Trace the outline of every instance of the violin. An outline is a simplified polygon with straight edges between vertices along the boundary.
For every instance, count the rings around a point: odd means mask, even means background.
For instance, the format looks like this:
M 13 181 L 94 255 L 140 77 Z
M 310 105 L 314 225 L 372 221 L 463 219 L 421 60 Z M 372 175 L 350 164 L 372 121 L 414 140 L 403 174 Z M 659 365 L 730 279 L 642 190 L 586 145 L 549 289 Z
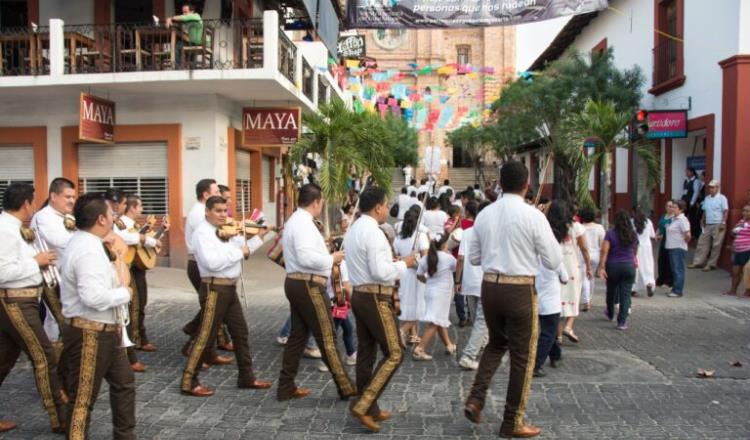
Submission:
M 260 224 L 247 220 L 243 224 L 233 219 L 229 219 L 224 225 L 217 227 L 216 233 L 217 237 L 223 241 L 228 241 L 234 237 L 239 235 L 250 236 L 254 236 L 259 234 L 263 231 L 276 231 L 277 227 Z
M 341 276 L 340 264 L 334 264 L 331 271 L 331 281 L 335 300 L 337 306 L 342 307 L 346 306 L 347 299 L 343 289 L 343 284 Z M 343 237 L 331 237 L 327 242 L 329 252 L 332 253 L 340 250 L 343 243 Z

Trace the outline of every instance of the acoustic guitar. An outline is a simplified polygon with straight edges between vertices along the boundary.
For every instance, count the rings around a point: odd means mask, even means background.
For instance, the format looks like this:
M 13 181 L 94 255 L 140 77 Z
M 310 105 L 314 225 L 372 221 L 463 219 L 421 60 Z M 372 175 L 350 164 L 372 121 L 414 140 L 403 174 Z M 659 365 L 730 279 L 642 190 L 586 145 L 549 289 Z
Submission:
M 128 246 L 122 238 L 113 231 L 112 230 L 103 243 L 105 250 L 117 273 L 121 286 L 129 286 L 131 281 L 128 267 L 124 260 L 124 257 L 128 250 Z
M 144 270 L 149 270 L 154 268 L 156 264 L 158 255 L 161 251 L 161 247 L 157 246 L 153 248 L 149 248 L 141 245 L 138 245 L 136 249 L 134 262 L 137 267 Z M 161 225 L 156 230 L 152 230 L 148 235 L 156 240 L 160 239 L 169 226 L 169 221 L 167 216 L 163 216 Z
M 149 215 L 146 219 L 144 225 L 139 228 L 137 224 L 128 231 L 130 232 L 137 232 L 140 234 L 144 234 L 151 229 L 152 229 L 156 221 L 155 216 Z M 139 243 L 138 245 L 129 246 L 124 258 L 125 263 L 131 267 L 135 260 L 137 252 L 137 249 L 141 247 Z

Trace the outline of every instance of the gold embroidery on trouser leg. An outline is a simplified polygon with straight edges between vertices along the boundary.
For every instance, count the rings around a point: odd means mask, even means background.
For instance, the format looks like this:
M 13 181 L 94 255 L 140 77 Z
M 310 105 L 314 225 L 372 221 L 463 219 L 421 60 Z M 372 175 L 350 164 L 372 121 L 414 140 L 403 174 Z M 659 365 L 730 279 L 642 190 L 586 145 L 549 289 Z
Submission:
M 356 403 L 352 410 L 355 414 L 365 415 L 392 374 L 398 368 L 402 354 L 399 338 L 392 315 L 393 313 L 389 304 L 379 301 L 373 296 L 373 300 L 376 302 L 377 306 L 378 315 L 383 326 L 389 351 L 389 355 L 381 367 L 375 374 L 364 390 L 360 390 L 361 394 L 360 398 Z
M 527 362 L 524 385 L 519 405 L 517 409 L 513 427 L 514 431 L 523 426 L 523 421 L 526 407 L 533 378 L 533 371 L 535 364 L 536 355 L 539 331 L 537 295 L 532 285 L 530 289 L 532 305 L 532 330 L 529 345 Z
M 132 293 L 130 305 L 130 328 L 131 334 L 129 334 L 136 347 L 141 347 L 140 332 L 139 311 L 140 307 L 138 285 L 131 271 L 131 281 L 130 286 L 132 290 Z
M 43 404 L 49 416 L 51 427 L 56 428 L 60 426 L 60 422 L 49 379 L 49 365 L 43 348 L 36 335 L 24 317 L 19 304 L 2 302 L 3 306 L 13 325 L 20 335 L 27 347 L 34 367 L 34 371 L 38 389 L 42 398 Z
M 62 308 L 58 293 L 57 292 L 57 288 L 51 288 L 45 286 L 43 290 L 46 300 L 47 305 L 51 312 L 54 318 L 57 322 L 58 326 L 62 326 L 64 322 L 64 317 L 62 313 Z
M 85 440 L 86 422 L 93 391 L 96 369 L 98 335 L 96 331 L 92 330 L 81 330 L 83 339 L 80 358 L 78 385 L 74 406 L 69 428 L 69 440 Z
M 205 302 L 201 323 L 198 335 L 193 345 L 182 379 L 182 390 L 187 391 L 191 390 L 192 386 L 192 380 L 199 365 L 200 358 L 208 342 L 211 331 L 212 324 L 215 319 L 215 311 L 218 292 L 211 290 L 211 285 L 206 285 L 208 292 Z
M 354 388 L 345 371 L 341 362 L 336 346 L 334 336 L 335 334 L 331 324 L 330 312 L 321 296 L 322 292 L 321 290 L 314 291 L 310 289 L 309 284 L 305 281 L 305 286 L 314 308 L 322 335 L 323 343 L 327 358 L 336 383 L 341 387 L 341 392 L 348 394 L 353 392 Z

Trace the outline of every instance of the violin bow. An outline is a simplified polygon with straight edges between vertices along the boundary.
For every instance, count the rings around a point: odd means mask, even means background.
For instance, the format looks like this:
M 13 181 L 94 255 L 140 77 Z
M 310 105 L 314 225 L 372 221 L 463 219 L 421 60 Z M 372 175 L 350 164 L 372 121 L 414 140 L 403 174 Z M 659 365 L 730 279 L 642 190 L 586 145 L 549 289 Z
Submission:
M 554 154 L 550 151 L 547 158 L 545 165 L 543 169 L 540 185 L 540 186 L 537 192 L 534 202 L 534 207 L 538 206 L 540 198 L 541 198 L 541 190 L 546 180 L 547 172 L 547 170 L 553 155 Z
M 245 227 L 245 191 L 241 184 L 241 206 L 242 220 L 241 227 L 243 235 L 243 245 L 247 247 L 247 233 Z M 248 307 L 247 302 L 247 297 L 245 289 L 244 278 L 244 269 L 245 263 L 249 257 L 242 259 L 241 266 L 241 271 L 240 280 L 241 290 L 243 301 L 244 308 L 246 311 Z

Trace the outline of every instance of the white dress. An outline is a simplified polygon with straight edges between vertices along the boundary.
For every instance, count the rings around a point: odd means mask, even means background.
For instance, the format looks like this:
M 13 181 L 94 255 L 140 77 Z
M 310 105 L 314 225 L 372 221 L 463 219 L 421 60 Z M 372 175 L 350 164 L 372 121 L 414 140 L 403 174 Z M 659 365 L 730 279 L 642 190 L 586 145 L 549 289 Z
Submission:
M 438 254 L 438 260 L 437 271 L 430 277 L 427 272 L 427 255 L 421 259 L 417 269 L 417 274 L 424 275 L 427 279 L 424 296 L 425 300 L 425 313 L 421 316 L 420 321 L 431 323 L 441 327 L 448 328 L 450 325 L 449 317 L 453 298 L 454 280 L 454 273 L 456 266 L 456 260 L 451 254 L 441 251 Z
M 578 253 L 579 253 L 577 239 L 585 233 L 585 229 L 580 223 L 574 222 L 567 235 L 561 245 L 563 256 L 563 263 L 569 276 L 569 280 L 567 284 L 562 286 L 561 295 L 561 302 L 562 308 L 561 317 L 577 317 L 579 313 L 579 307 L 582 288 L 582 271 Z
M 425 285 L 417 279 L 417 272 L 415 268 L 410 268 L 404 274 L 400 280 L 399 294 L 401 311 L 399 319 L 403 321 L 417 321 L 424 314 L 425 304 L 424 299 Z M 394 242 L 394 248 L 396 255 L 400 257 L 411 254 L 414 246 L 414 234 L 410 237 L 405 239 L 400 237 L 400 224 L 397 224 L 395 229 L 397 230 L 397 236 Z M 415 250 L 416 252 L 427 251 L 429 248 L 429 240 L 426 232 L 426 228 L 420 227 L 419 241 Z
M 424 211 L 422 222 L 430 231 L 430 238 L 434 240 L 439 236 L 440 236 L 444 233 L 444 229 L 445 223 L 449 218 L 447 214 L 443 210 L 436 210 Z
M 647 218 L 644 230 L 638 236 L 639 243 L 637 255 L 639 265 L 636 276 L 636 283 L 634 287 L 636 291 L 645 290 L 647 285 L 655 286 L 655 277 L 654 262 L 652 244 L 652 239 L 657 238 L 651 221 Z

